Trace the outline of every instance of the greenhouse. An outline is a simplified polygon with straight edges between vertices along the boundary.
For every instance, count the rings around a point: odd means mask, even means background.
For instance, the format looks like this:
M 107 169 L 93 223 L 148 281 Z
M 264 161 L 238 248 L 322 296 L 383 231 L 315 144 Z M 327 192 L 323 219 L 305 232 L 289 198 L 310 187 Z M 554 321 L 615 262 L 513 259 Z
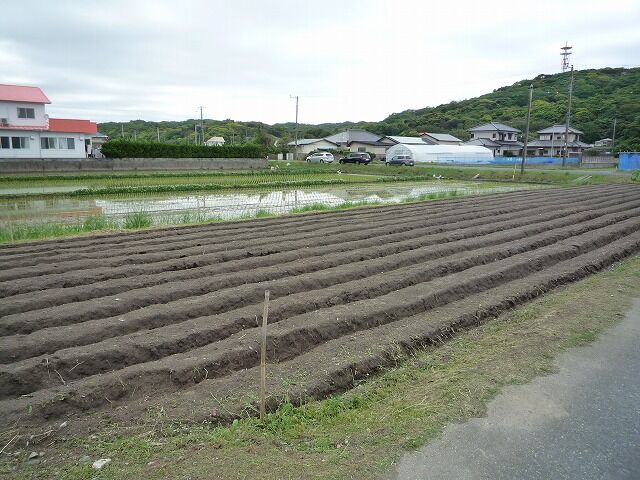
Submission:
M 481 146 L 461 145 L 440 145 L 398 144 L 391 147 L 387 150 L 386 157 L 387 162 L 397 155 L 408 155 L 417 163 L 434 163 L 457 164 L 490 164 L 493 160 L 493 155 L 491 150 Z

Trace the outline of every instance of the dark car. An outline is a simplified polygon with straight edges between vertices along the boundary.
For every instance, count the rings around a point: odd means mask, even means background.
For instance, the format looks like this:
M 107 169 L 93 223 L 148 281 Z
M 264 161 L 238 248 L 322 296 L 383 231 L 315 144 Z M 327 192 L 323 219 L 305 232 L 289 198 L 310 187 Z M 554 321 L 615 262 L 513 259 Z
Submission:
M 414 166 L 415 162 L 414 161 L 410 155 L 398 155 L 394 156 L 385 162 L 387 166 L 392 165 L 410 166 Z
M 345 157 L 341 158 L 339 161 L 340 164 L 346 163 L 369 164 L 371 161 L 371 157 L 369 153 L 363 152 L 354 152 L 349 154 Z

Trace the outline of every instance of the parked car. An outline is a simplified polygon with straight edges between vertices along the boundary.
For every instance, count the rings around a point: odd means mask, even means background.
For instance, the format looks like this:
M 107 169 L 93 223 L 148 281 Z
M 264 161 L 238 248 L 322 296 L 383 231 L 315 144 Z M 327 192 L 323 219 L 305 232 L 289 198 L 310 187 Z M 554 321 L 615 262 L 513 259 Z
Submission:
M 414 166 L 415 162 L 414 161 L 410 155 L 398 155 L 394 156 L 385 162 L 386 166 L 393 165 L 410 166 Z
M 365 152 L 353 152 L 342 158 L 339 161 L 340 164 L 347 163 L 368 164 L 371 162 L 371 158 L 369 154 Z
M 335 157 L 331 153 L 327 152 L 316 152 L 306 157 L 306 163 L 333 163 Z

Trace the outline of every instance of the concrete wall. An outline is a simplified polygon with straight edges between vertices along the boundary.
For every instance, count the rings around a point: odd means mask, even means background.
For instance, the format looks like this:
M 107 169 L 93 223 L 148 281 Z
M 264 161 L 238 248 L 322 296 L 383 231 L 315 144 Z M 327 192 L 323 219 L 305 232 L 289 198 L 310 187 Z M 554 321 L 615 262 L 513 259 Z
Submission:
M 194 170 L 230 170 L 263 169 L 267 168 L 267 159 L 247 158 L 221 159 L 215 158 L 130 158 L 127 159 L 0 159 L 0 174 L 9 173 L 54 172 L 129 171 Z

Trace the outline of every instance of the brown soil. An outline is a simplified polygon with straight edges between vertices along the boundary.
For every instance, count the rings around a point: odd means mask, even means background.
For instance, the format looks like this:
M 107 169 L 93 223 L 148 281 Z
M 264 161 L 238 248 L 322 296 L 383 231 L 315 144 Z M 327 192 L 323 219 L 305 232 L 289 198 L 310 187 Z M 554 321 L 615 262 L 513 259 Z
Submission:
M 640 188 L 633 186 L 589 186 L 566 189 L 522 192 L 409 205 L 370 208 L 351 211 L 13 245 L 0 247 L 0 415 L 8 422 L 32 427 L 71 418 L 78 422 L 96 415 L 124 423 L 152 408 L 161 406 L 166 415 L 183 420 L 227 420 L 255 401 L 259 356 L 257 320 L 261 315 L 264 290 L 271 290 L 268 344 L 270 407 L 274 408 L 284 396 L 299 402 L 349 388 L 355 380 L 395 361 L 398 355 L 424 344 L 441 340 L 457 329 L 467 327 L 561 285 L 578 280 L 640 250 Z

